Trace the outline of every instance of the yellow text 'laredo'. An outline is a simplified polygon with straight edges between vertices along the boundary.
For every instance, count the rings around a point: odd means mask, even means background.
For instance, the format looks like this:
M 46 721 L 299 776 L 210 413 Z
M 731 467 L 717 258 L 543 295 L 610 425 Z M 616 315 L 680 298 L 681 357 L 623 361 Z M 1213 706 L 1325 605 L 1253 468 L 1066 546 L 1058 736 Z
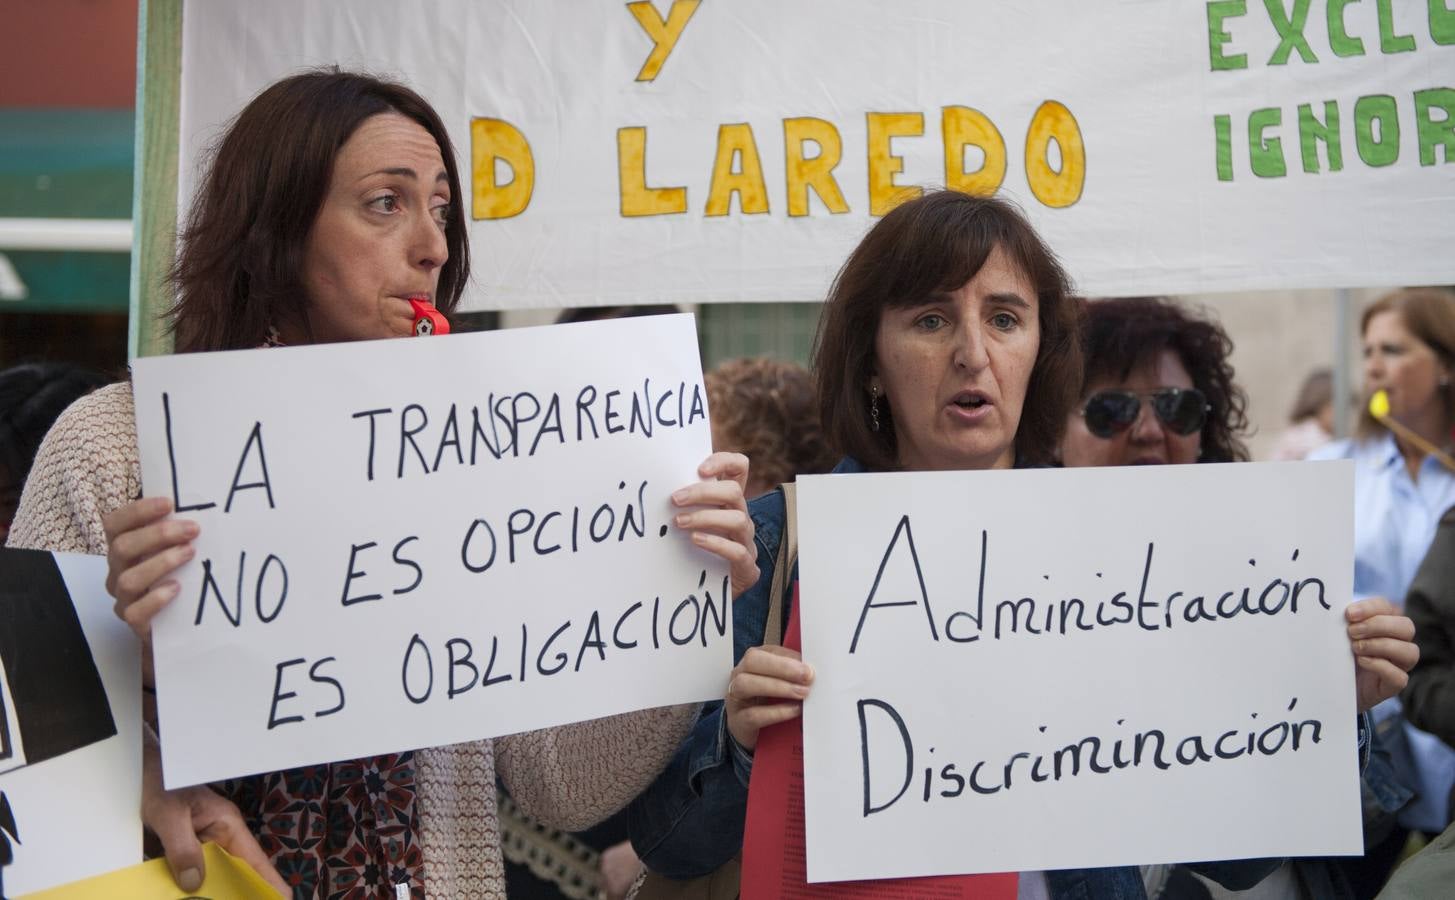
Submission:
M 769 214 L 775 205 L 793 218 L 810 216 L 810 192 L 831 215 L 852 212 L 836 173 L 846 151 L 838 126 L 824 118 L 793 117 L 782 119 L 783 194 L 771 200 L 758 136 L 750 123 L 720 124 L 705 202 L 698 207 L 705 217 L 729 216 L 735 204 L 743 215 Z M 505 219 L 521 214 L 529 205 L 538 174 L 528 138 L 516 125 L 501 119 L 481 117 L 471 122 L 472 217 L 477 220 Z M 1081 198 L 1086 178 L 1086 152 L 1079 124 L 1069 108 L 1050 99 L 1037 107 L 1024 133 L 1021 161 L 1032 195 L 1047 208 L 1066 208 Z M 952 105 L 939 110 L 945 186 L 974 194 L 992 195 L 1003 184 L 1012 156 L 1002 132 L 987 115 L 971 107 Z M 896 182 L 904 170 L 903 141 L 925 138 L 925 115 L 920 112 L 868 112 L 865 143 L 868 213 L 881 217 L 901 201 L 920 195 L 920 188 Z M 647 126 L 626 126 L 616 130 L 619 213 L 624 218 L 688 214 L 693 205 L 686 186 L 656 184 L 650 176 Z M 967 169 L 970 158 L 979 164 Z

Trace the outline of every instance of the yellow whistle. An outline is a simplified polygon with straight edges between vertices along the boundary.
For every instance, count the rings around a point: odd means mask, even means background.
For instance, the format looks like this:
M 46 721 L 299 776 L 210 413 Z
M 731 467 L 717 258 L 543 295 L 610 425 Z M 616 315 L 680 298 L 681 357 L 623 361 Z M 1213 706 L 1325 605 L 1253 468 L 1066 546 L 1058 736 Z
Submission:
M 1368 406 L 1369 412 L 1375 419 L 1409 444 L 1435 459 L 1448 470 L 1455 472 L 1455 459 L 1425 438 L 1390 415 L 1390 405 L 1387 392 L 1381 389 L 1376 391 L 1371 395 Z
M 1390 415 L 1390 408 L 1389 399 L 1386 391 L 1382 389 L 1374 392 L 1370 398 L 1368 407 L 1371 415 L 1377 420 L 1384 420 Z

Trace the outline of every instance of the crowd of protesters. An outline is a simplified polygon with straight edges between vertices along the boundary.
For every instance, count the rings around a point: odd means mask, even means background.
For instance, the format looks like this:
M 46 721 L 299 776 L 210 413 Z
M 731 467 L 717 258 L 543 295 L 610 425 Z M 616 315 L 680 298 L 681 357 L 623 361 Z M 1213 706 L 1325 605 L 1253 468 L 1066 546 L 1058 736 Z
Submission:
M 584 890 L 680 897 L 683 881 L 716 877 L 739 859 L 755 747 L 761 729 L 796 718 L 813 687 L 813 663 L 774 640 L 791 605 L 796 563 L 779 555 L 796 526 L 786 485 L 802 474 L 1246 462 L 1247 397 L 1234 379 L 1231 339 L 1209 315 L 1168 298 L 1078 299 L 1055 254 L 1014 207 L 997 199 L 936 190 L 897 206 L 872 227 L 838 272 L 823 309 L 810 370 L 762 359 L 735 360 L 706 375 L 715 450 L 674 501 L 685 510 L 679 525 L 732 569 L 735 663 L 718 702 L 652 710 L 496 739 L 330 764 L 324 773 L 277 772 L 169 791 L 162 788 L 154 708 L 145 746 L 143 819 L 182 890 L 195 891 L 203 878 L 200 840 L 216 840 L 293 898 L 505 896 L 501 846 L 535 818 L 564 842 L 584 840 L 601 879 Z M 258 94 L 219 139 L 180 238 L 169 320 L 179 354 L 407 336 L 419 297 L 449 317 L 469 280 L 469 258 L 459 172 L 444 126 L 430 104 L 403 85 L 345 72 L 314 72 L 286 78 Z M 1356 674 L 1368 854 L 1358 861 L 1277 859 L 1020 873 L 1019 898 L 1264 897 L 1422 896 L 1409 880 L 1438 878 L 1449 857 L 1455 711 L 1455 477 L 1435 455 L 1366 414 L 1354 439 L 1329 443 L 1334 398 L 1326 372 L 1309 380 L 1279 454 L 1355 461 L 1355 596 L 1345 612 Z M 10 546 L 106 555 L 115 607 L 143 645 L 145 688 L 155 688 L 148 645 L 152 620 L 179 592 L 172 573 L 189 559 L 198 530 L 160 497 L 142 498 L 131 384 L 39 366 L 0 374 L 0 474 Z M 1455 417 L 1455 293 L 1421 288 L 1381 297 L 1363 316 L 1364 397 L 1384 391 L 1391 417 L 1435 447 L 1450 446 Z M 328 833 L 302 840 L 291 804 L 323 811 Z M 1434 844 L 1389 878 L 1413 834 Z M 616 813 L 618 827 L 571 838 Z

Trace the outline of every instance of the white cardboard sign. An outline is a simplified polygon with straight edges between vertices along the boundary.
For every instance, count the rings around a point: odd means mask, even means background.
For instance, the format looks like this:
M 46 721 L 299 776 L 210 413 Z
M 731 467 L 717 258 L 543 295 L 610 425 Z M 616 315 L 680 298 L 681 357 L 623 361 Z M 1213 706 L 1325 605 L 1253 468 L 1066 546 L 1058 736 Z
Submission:
M 1234 858 L 1362 853 L 1352 658 L 1342 613 L 1352 581 L 1352 468 L 1342 462 L 832 476 L 801 479 L 799 516 L 803 653 L 818 675 L 804 711 L 808 874 L 811 881 L 1093 867 Z
M 6 809 L 0 842 L 6 842 L 14 858 L 0 873 L 0 896 L 24 895 L 138 863 L 142 860 L 141 785 L 141 694 L 139 645 L 134 635 L 115 614 L 105 589 L 106 561 L 97 557 L 0 548 L 0 683 L 5 705 L 0 720 L 0 763 L 9 769 L 0 775 L 0 804 Z
M 179 572 L 182 593 L 156 621 L 154 644 L 167 784 L 176 786 L 312 763 L 453 743 L 720 695 L 730 660 L 730 589 L 725 563 L 697 548 L 672 522 L 671 492 L 694 481 L 711 443 L 692 317 L 670 316 L 442 337 L 147 358 L 134 363 L 135 403 L 146 494 L 173 496 L 182 515 L 201 523 L 196 558 Z
M 740 0 L 553 3 L 536 0 L 257 0 L 189 4 L 182 28 L 180 206 L 184 210 L 209 145 L 250 97 L 274 80 L 311 66 L 331 65 L 400 75 L 438 108 L 459 156 L 479 286 L 466 305 L 503 308 L 658 302 L 819 301 L 852 248 L 903 189 L 946 184 L 1003 193 L 1021 205 L 1085 293 L 1095 295 L 1445 283 L 1455 280 L 1455 255 L 1448 253 L 1455 194 L 1455 14 L 1448 2 L 1264 3 L 1251 0 L 1068 3 L 1063 0 Z

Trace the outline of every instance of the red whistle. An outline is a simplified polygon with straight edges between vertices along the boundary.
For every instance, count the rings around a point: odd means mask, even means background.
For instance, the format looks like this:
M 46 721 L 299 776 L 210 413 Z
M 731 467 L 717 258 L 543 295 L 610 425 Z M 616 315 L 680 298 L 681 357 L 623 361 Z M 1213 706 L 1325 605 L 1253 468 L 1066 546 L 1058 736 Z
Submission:
M 410 298 L 409 302 L 415 316 L 412 329 L 415 336 L 429 335 L 444 335 L 450 332 L 449 321 L 427 299 L 415 298 Z

